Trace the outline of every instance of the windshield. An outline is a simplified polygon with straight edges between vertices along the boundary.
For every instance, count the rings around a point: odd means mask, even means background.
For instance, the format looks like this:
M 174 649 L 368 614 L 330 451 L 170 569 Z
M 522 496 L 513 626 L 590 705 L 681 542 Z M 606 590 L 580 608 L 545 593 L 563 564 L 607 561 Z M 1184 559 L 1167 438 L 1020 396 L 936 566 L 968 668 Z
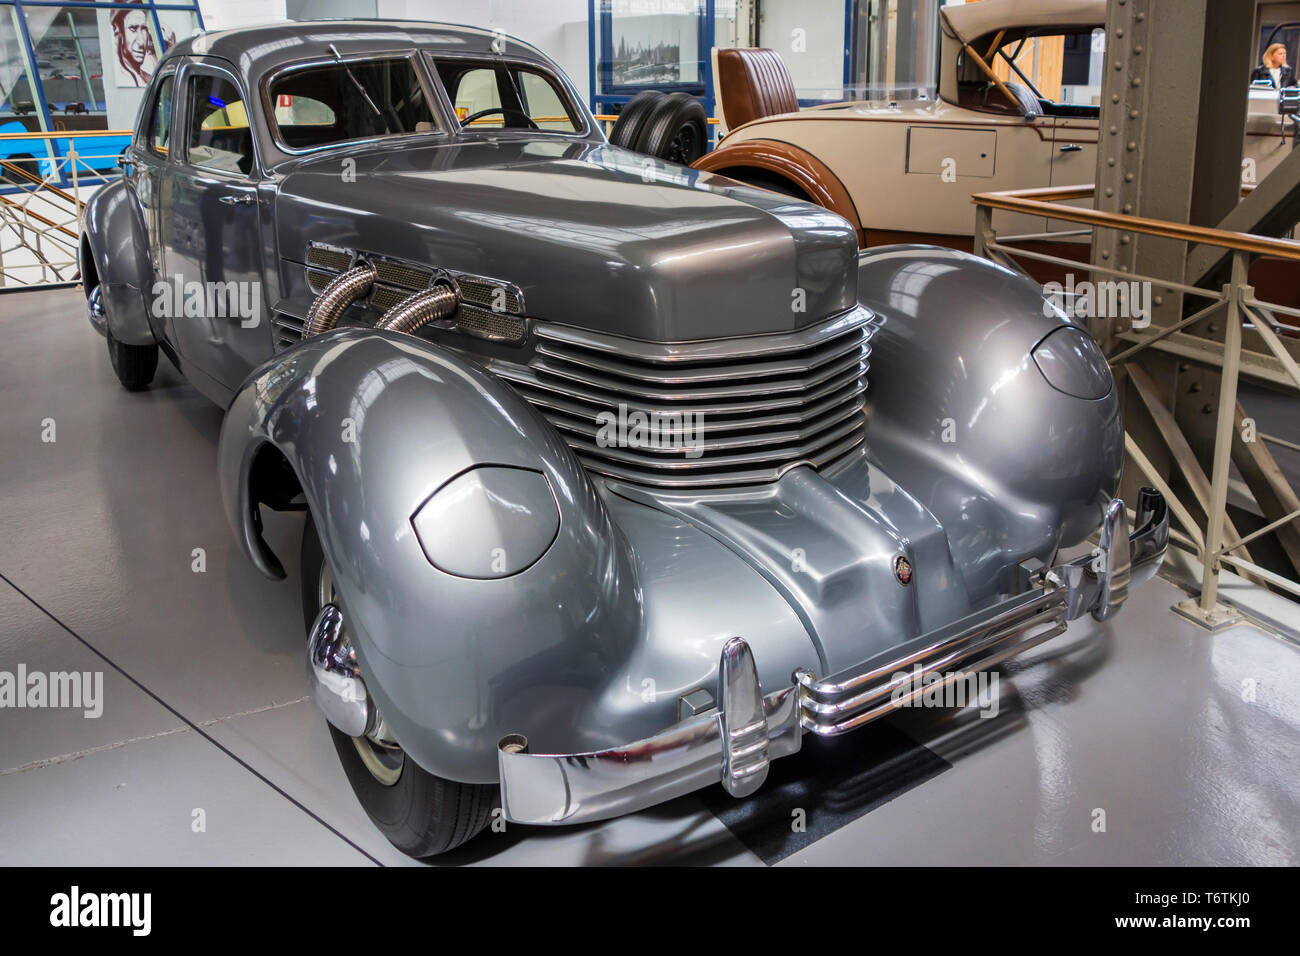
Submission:
M 282 143 L 292 149 L 303 149 L 352 140 L 436 130 L 436 122 L 423 88 L 409 58 L 402 57 L 338 62 L 287 71 L 271 80 L 269 94 L 273 109 L 272 123 Z

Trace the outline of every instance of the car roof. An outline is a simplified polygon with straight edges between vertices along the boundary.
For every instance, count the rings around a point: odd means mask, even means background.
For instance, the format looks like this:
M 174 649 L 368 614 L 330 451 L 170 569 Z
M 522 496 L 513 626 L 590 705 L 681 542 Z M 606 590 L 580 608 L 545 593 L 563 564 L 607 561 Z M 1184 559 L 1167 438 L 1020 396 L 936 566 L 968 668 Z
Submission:
M 982 0 L 982 2 L 943 6 L 940 11 L 948 26 L 966 43 L 999 29 L 1059 27 L 1063 28 L 1104 26 L 1106 19 L 1106 0 Z
M 169 49 L 166 58 L 189 56 L 215 56 L 233 63 L 250 83 L 256 84 L 267 71 L 285 63 L 333 56 L 331 45 L 343 56 L 374 53 L 404 52 L 416 47 L 438 53 L 497 55 L 492 45 L 499 35 L 489 30 L 460 25 L 414 21 L 376 20 L 317 20 L 252 26 L 197 34 L 179 42 Z M 533 46 L 507 36 L 503 52 L 506 56 L 523 58 L 551 65 L 551 61 Z

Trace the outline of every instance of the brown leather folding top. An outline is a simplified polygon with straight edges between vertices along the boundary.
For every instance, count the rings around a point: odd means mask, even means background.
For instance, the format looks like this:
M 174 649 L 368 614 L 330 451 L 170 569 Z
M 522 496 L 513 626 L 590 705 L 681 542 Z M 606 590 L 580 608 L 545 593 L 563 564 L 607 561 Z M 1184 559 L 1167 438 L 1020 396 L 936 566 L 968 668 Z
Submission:
M 717 66 L 723 113 L 728 128 L 733 129 L 752 120 L 767 116 L 798 111 L 799 107 L 791 77 L 781 58 L 774 50 L 758 48 L 730 48 L 717 50 Z

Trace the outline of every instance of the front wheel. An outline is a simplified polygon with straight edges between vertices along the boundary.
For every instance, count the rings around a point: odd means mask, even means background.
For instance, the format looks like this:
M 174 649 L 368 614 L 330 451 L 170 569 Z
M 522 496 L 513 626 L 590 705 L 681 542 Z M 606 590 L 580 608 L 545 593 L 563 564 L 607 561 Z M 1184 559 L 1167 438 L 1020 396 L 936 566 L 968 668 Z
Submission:
M 404 753 L 381 718 L 367 735 L 353 738 L 329 724 L 333 744 L 356 796 L 369 818 L 395 847 L 413 857 L 426 857 L 444 853 L 468 841 L 485 828 L 497 803 L 498 787 L 449 781 L 426 772 Z M 332 573 L 325 559 L 315 526 L 309 513 L 304 533 L 301 555 L 303 612 L 305 626 L 309 631 L 323 605 L 336 601 Z
M 112 367 L 122 386 L 129 391 L 139 391 L 148 387 L 156 372 L 160 350 L 156 344 L 138 346 L 122 343 L 113 336 L 111 329 L 106 329 L 105 333 Z

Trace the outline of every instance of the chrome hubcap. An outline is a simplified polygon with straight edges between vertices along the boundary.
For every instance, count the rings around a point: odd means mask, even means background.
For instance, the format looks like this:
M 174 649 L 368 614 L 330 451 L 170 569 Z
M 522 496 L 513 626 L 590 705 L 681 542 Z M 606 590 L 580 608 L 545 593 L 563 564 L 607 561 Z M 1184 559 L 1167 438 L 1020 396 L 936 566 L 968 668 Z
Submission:
M 381 713 L 372 729 L 362 736 L 351 738 L 363 763 L 374 778 L 384 786 L 394 786 L 400 778 L 405 760 L 404 753 L 393 738 Z M 328 604 L 335 603 L 336 593 L 331 569 L 327 561 L 322 561 L 318 584 L 318 606 L 323 607 Z

